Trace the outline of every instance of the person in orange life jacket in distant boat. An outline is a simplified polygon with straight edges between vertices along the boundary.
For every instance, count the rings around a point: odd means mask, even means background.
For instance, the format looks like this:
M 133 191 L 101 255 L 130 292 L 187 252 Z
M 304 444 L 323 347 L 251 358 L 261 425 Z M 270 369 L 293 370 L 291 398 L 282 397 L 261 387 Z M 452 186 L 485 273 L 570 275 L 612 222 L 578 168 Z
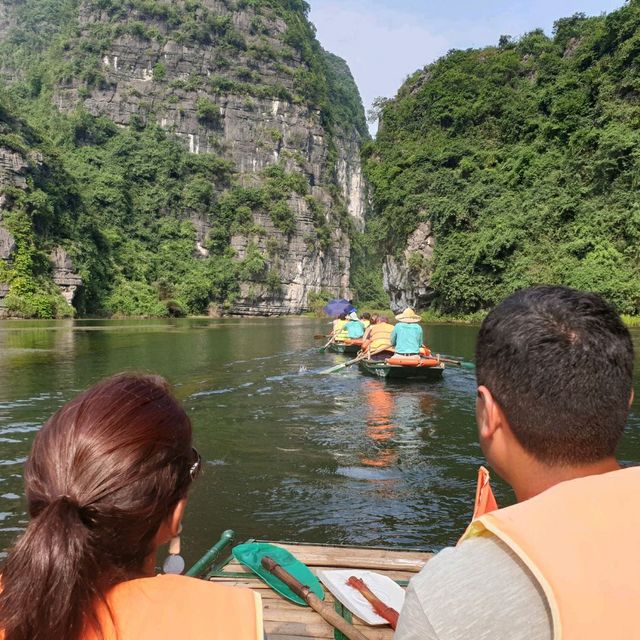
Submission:
M 344 328 L 346 332 L 349 339 L 359 339 L 363 337 L 364 333 L 364 327 L 362 323 L 358 318 L 356 312 L 351 312 L 347 317 L 347 322 Z
M 480 446 L 491 466 L 513 489 L 519 504 L 493 511 L 474 520 L 457 546 L 440 552 L 411 580 L 395 636 L 396 640 L 624 640 L 638 637 L 638 624 L 640 547 L 637 543 L 640 526 L 640 467 L 621 469 L 614 455 L 633 399 L 633 347 L 630 334 L 613 308 L 598 295 L 558 286 L 542 286 L 515 292 L 486 317 L 478 334 L 476 350 L 477 383 L 476 416 Z
M 368 349 L 371 354 L 387 347 L 391 350 L 391 335 L 394 329 L 394 325 L 390 324 L 386 316 L 377 316 L 375 323 L 370 326 L 364 333 L 362 350 Z M 390 355 L 389 352 L 383 352 L 376 357 L 379 359 L 384 359 Z
M 424 337 L 423 331 L 419 324 L 422 319 L 411 308 L 407 308 L 402 314 L 395 316 L 398 321 L 391 334 L 391 343 L 395 348 L 396 353 L 402 355 L 415 355 L 419 354 L 423 343 Z

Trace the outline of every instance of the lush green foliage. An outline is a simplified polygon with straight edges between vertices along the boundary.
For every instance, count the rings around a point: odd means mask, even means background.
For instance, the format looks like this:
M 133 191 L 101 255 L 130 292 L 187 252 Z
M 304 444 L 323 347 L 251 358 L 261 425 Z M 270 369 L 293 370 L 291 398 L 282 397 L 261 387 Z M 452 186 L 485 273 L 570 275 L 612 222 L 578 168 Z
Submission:
M 189 155 L 180 143 L 154 124 L 159 107 L 178 100 L 177 93 L 192 92 L 199 124 L 211 130 L 209 145 L 223 125 L 220 94 L 228 93 L 301 103 L 320 110 L 329 141 L 337 127 L 362 126 L 363 112 L 349 69 L 336 58 L 329 67 L 307 19 L 308 4 L 300 0 L 225 0 L 214 7 L 199 0 L 86 0 L 82 10 L 100 18 L 78 24 L 79 0 L 3 0 L 18 23 L 0 44 L 0 73 L 7 78 L 12 104 L 0 103 L 0 145 L 28 157 L 35 149 L 44 155 L 45 163 L 30 162 L 28 188 L 7 191 L 10 212 L 1 221 L 14 236 L 18 248 L 11 264 L 0 263 L 0 281 L 12 287 L 5 302 L 15 312 L 27 316 L 48 317 L 72 314 L 51 280 L 50 252 L 58 245 L 66 248 L 84 282 L 75 302 L 78 312 L 124 315 L 158 315 L 206 312 L 209 304 L 231 305 L 243 279 L 260 283 L 274 293 L 281 288 L 277 257 L 281 249 L 272 247 L 262 256 L 253 243 L 242 261 L 229 249 L 232 235 L 265 236 L 267 231 L 254 222 L 263 213 L 286 238 L 296 230 L 297 219 L 290 203 L 294 195 L 305 198 L 312 213 L 317 235 L 309 240 L 327 249 L 332 239 L 325 209 L 311 194 L 307 176 L 286 171 L 283 164 L 268 168 L 252 186 L 240 186 L 227 162 L 213 155 Z M 152 88 L 167 95 L 160 100 L 141 100 L 127 130 L 105 119 L 92 117 L 80 107 L 75 113 L 61 114 L 53 107 L 56 92 L 77 86 L 80 104 L 98 89 L 111 90 L 114 79 L 101 60 L 123 36 L 142 41 L 152 55 L 169 41 L 193 47 L 215 46 L 211 76 L 195 69 L 188 77 L 173 78 L 160 53 L 151 67 Z M 233 11 L 245 9 L 254 13 L 248 33 L 234 26 Z M 277 129 L 265 132 L 270 143 L 282 143 L 283 133 Z M 209 237 L 197 236 L 196 228 L 212 227 Z M 128 89 L 133 98 L 145 97 L 135 88 Z M 266 64 L 276 73 L 262 73 Z M 329 169 L 324 180 L 334 179 Z M 10 116 L 20 112 L 23 121 Z
M 334 122 L 348 130 L 355 128 L 364 139 L 369 139 L 369 134 L 364 111 L 360 95 L 348 65 L 343 59 L 327 51 L 323 51 L 323 56 L 327 77 L 328 89 L 328 99 L 332 109 L 332 118 Z
M 380 133 L 366 153 L 366 171 L 374 186 L 375 216 L 370 231 L 386 250 L 401 251 L 407 236 L 422 220 L 432 220 L 437 241 L 432 284 L 436 292 L 436 307 L 445 312 L 468 313 L 488 308 L 515 289 L 537 283 L 560 283 L 601 292 L 625 313 L 640 312 L 640 202 L 637 195 L 640 182 L 640 65 L 640 2 L 634 0 L 606 17 L 586 18 L 580 15 L 556 22 L 553 38 L 537 30 L 514 42 L 503 36 L 499 46 L 478 50 L 454 51 L 408 80 L 395 99 L 383 105 Z
M 382 266 L 383 256 L 371 233 L 353 233 L 351 271 L 351 286 L 356 303 L 360 307 L 387 308 L 389 304 L 389 297 L 383 288 L 382 273 Z
M 13 116 L 4 101 L 0 101 L 0 147 L 18 154 L 20 161 L 26 164 L 28 173 L 28 186 L 26 190 L 9 185 L 5 186 L 0 195 L 5 201 L 0 219 L 15 241 L 16 249 L 10 263 L 0 262 L 0 281 L 10 285 L 10 292 L 5 301 L 6 307 L 14 313 L 26 317 L 43 318 L 72 315 L 73 311 L 62 297 L 50 277 L 49 255 L 55 246 L 60 245 L 72 250 L 70 239 L 76 219 L 83 225 L 82 212 L 77 193 L 71 180 L 59 161 L 48 149 L 37 134 L 22 121 Z
M 210 301 L 230 303 L 236 290 L 239 265 L 228 252 L 202 259 L 195 258 L 196 232 L 191 220 L 199 218 L 215 223 L 225 212 L 218 202 L 219 193 L 230 185 L 231 169 L 228 163 L 214 156 L 191 155 L 176 141 L 157 128 L 148 127 L 140 131 L 120 129 L 107 120 L 93 117 L 81 111 L 69 116 L 55 115 L 55 131 L 49 131 L 58 155 L 57 161 L 47 144 L 42 149 L 47 154 L 47 165 L 33 168 L 27 190 L 5 188 L 5 194 L 11 198 L 3 223 L 14 236 L 18 250 L 4 279 L 12 286 L 6 303 L 9 308 L 26 316 L 49 317 L 70 313 L 49 278 L 48 254 L 55 245 L 62 244 L 70 253 L 83 278 L 82 296 L 77 302 L 81 313 L 109 313 L 119 315 L 165 315 L 169 313 L 204 313 Z M 24 140 L 24 145 L 33 149 L 34 140 Z M 15 132 L 17 120 L 11 119 L 10 124 Z

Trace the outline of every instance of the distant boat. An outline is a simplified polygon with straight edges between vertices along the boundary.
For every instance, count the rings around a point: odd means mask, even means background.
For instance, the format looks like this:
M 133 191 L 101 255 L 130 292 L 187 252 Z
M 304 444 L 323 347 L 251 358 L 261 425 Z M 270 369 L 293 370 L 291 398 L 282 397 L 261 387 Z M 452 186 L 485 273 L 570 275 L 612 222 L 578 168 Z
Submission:
M 385 360 L 380 360 L 364 359 L 359 361 L 358 365 L 361 371 L 367 375 L 388 379 L 419 379 L 427 381 L 441 379 L 445 366 L 446 365 L 435 358 L 423 358 L 415 356 L 416 364 L 397 364 L 393 362 L 393 358 Z
M 346 339 L 348 340 L 333 341 L 327 348 L 335 353 L 346 354 L 357 354 L 360 350 L 362 346 L 362 339 Z

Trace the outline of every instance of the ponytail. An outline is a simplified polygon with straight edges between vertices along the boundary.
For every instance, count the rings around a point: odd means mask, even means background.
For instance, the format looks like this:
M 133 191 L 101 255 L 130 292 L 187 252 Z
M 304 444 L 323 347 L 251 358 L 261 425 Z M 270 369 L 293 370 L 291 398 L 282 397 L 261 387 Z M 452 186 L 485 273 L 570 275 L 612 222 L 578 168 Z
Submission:
M 109 590 L 118 583 L 144 575 L 144 563 L 155 551 L 155 538 L 161 524 L 188 490 L 193 459 L 190 421 L 162 378 L 122 374 L 106 380 L 85 392 L 60 409 L 37 434 L 25 469 L 25 484 L 30 520 L 26 530 L 10 551 L 0 573 L 0 636 L 7 640 L 79 640 L 91 631 L 103 638 L 98 610 L 102 603 L 111 614 L 107 598 Z
M 30 522 L 24 535 L 20 538 L 11 552 L 2 570 L 3 591 L 0 595 L 0 617 L 5 634 L 5 640 L 49 640 L 55 638 L 78 638 L 84 627 L 83 611 L 89 611 L 96 594 L 87 578 L 95 572 L 91 547 L 91 533 L 82 520 L 79 505 L 69 497 L 63 496 L 45 506 L 40 514 Z

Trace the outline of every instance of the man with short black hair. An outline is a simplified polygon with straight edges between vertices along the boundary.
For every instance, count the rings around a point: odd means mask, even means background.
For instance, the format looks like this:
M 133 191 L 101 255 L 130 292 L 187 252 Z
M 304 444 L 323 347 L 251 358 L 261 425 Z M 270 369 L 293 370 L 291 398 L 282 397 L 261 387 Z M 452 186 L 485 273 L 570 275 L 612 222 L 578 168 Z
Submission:
M 481 449 L 491 465 L 513 488 L 519 504 L 484 515 L 473 521 L 457 547 L 440 552 L 411 582 L 396 634 L 396 640 L 560 640 L 619 639 L 637 637 L 637 609 L 640 603 L 638 532 L 640 528 L 640 466 L 621 470 L 614 452 L 623 433 L 632 396 L 633 351 L 630 334 L 615 311 L 600 296 L 557 286 L 541 286 L 517 292 L 492 311 L 482 324 L 476 347 L 477 382 L 476 418 Z

